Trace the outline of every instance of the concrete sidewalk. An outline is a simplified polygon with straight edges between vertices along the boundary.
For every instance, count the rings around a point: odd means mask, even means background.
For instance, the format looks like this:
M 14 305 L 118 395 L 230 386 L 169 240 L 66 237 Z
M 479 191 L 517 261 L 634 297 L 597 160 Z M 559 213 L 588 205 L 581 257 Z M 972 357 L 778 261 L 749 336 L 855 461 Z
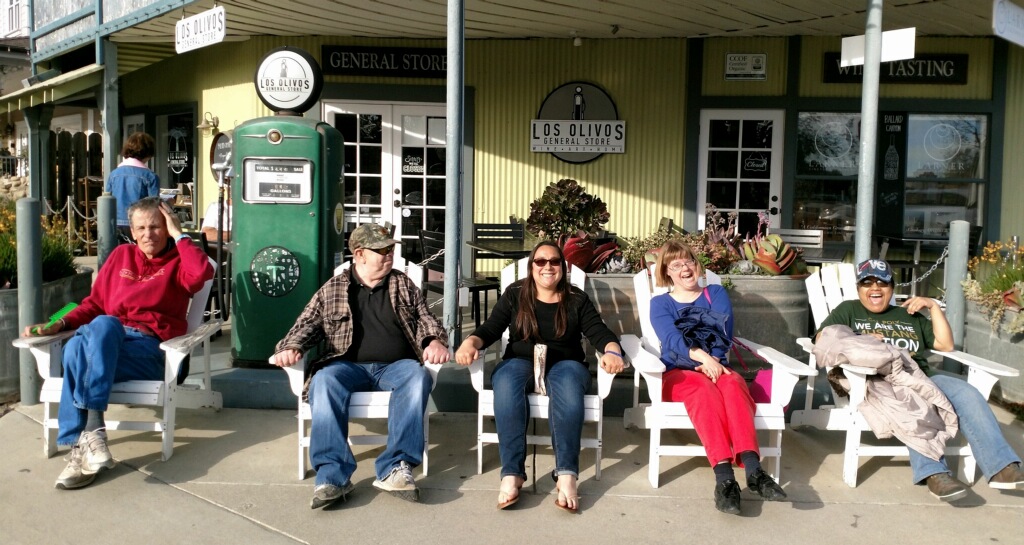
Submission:
M 705 459 L 664 459 L 660 489 L 651 489 L 646 478 L 648 432 L 624 429 L 616 417 L 606 422 L 602 480 L 594 481 L 593 450 L 584 451 L 581 461 L 581 515 L 573 516 L 553 507 L 552 454 L 544 448 L 526 462 L 538 475 L 536 490 L 529 481 L 519 504 L 506 511 L 495 510 L 499 474 L 497 446 L 485 447 L 484 475 L 476 475 L 475 414 L 438 413 L 431 416 L 430 475 L 415 473 L 422 489 L 421 504 L 408 503 L 373 489 L 373 459 L 380 449 L 357 448 L 356 488 L 348 501 L 317 512 L 309 509 L 313 477 L 296 481 L 295 410 L 179 410 L 174 455 L 168 462 L 159 461 L 159 435 L 148 432 L 111 432 L 110 447 L 119 464 L 85 489 L 59 492 L 52 484 L 66 463 L 60 455 L 47 460 L 42 454 L 40 406 L 20 407 L 0 419 L 0 444 L 6 445 L 0 488 L 0 526 L 5 544 L 73 543 L 79 544 L 278 543 L 441 543 L 448 545 L 519 542 L 534 543 L 833 543 L 1024 543 L 1024 492 L 999 493 L 978 481 L 967 498 L 951 506 L 932 499 L 925 488 L 911 485 L 907 461 L 877 458 L 861 463 L 859 487 L 851 490 L 841 480 L 842 434 L 812 430 L 785 432 L 782 482 L 790 497 L 788 502 L 763 503 L 744 488 L 742 516 L 728 516 L 715 511 L 712 500 L 713 476 Z M 1024 426 L 997 408 L 1005 432 L 1018 452 L 1024 451 Z M 144 418 L 151 409 L 111 407 L 111 419 L 127 410 Z M 383 432 L 383 423 L 373 423 L 371 428 Z

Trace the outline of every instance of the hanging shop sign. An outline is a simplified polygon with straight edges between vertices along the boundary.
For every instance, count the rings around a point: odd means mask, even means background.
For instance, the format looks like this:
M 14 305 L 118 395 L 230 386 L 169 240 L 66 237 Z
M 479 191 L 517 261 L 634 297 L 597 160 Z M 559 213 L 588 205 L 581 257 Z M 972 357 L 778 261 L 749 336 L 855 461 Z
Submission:
M 727 53 L 725 60 L 725 79 L 730 80 L 753 81 L 762 81 L 766 80 L 766 54 L 743 54 Z
M 254 82 L 257 94 L 263 103 L 272 110 L 279 113 L 302 114 L 311 108 L 319 99 L 323 84 L 323 75 L 317 62 L 309 53 L 302 49 L 291 47 L 281 47 L 268 52 L 261 61 L 254 76 Z
M 994 0 L 993 9 L 993 22 L 992 26 L 995 34 L 1011 42 L 1024 47 L 1024 8 L 1021 7 L 1008 0 Z
M 226 14 L 224 6 L 217 6 L 211 9 L 180 20 L 176 24 L 175 42 L 176 52 L 179 54 L 224 41 L 226 33 Z
M 967 75 L 969 54 L 917 54 L 915 58 L 881 63 L 880 67 L 879 82 L 890 84 L 918 84 L 963 85 L 967 83 Z M 825 52 L 824 56 L 823 83 L 861 83 L 863 78 L 863 65 L 841 67 L 841 52 Z
M 360 76 L 376 76 L 414 78 L 445 78 L 447 67 L 446 49 L 441 48 L 377 47 L 324 45 L 321 49 L 321 62 L 325 75 Z
M 606 153 L 625 153 L 625 122 L 618 119 L 616 104 L 604 90 L 594 85 L 581 82 L 571 82 L 557 88 L 549 94 L 542 104 L 536 119 L 531 121 L 531 152 L 552 153 L 556 158 L 569 163 L 583 163 L 591 161 Z

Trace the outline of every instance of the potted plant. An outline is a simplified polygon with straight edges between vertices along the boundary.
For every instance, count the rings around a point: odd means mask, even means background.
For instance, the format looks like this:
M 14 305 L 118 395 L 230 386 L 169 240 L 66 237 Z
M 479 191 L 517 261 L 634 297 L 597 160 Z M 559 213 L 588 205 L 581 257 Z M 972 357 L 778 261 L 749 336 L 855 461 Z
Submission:
M 1009 242 L 994 241 L 986 244 L 979 255 L 971 258 L 968 264 L 968 278 L 962 282 L 965 297 L 968 302 L 964 340 L 964 351 L 1024 371 L 1024 347 L 1020 344 L 1024 336 L 1024 315 L 1021 311 L 1024 291 L 1024 248 Z M 1024 403 L 1024 377 L 1003 377 L 997 385 L 997 391 L 1004 401 L 1015 403 Z
M 0 399 L 7 398 L 18 391 L 20 362 L 17 349 L 10 344 L 20 333 L 17 327 L 18 305 L 18 291 L 16 237 L 16 202 L 0 197 L 0 315 L 15 317 L 0 324 Z M 91 290 L 92 270 L 87 268 L 76 269 L 74 262 L 74 246 L 68 243 L 66 232 L 66 224 L 60 216 L 42 216 L 41 256 L 43 287 L 43 314 L 47 316 L 69 302 L 82 300 Z
M 549 185 L 541 196 L 531 204 L 529 217 L 526 222 L 526 230 L 539 238 L 553 240 L 561 247 L 568 261 L 589 273 L 597 272 L 608 258 L 617 250 L 617 244 L 613 241 L 597 245 L 596 236 L 610 219 L 606 204 L 600 198 L 586 192 L 584 187 L 572 179 L 562 179 Z

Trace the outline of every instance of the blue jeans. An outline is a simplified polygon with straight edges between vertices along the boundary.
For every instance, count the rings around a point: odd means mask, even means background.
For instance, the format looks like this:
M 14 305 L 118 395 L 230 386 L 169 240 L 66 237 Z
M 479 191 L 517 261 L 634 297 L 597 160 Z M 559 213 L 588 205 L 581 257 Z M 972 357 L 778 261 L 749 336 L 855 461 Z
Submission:
M 353 392 L 390 391 L 387 447 L 376 459 L 375 470 L 378 479 L 384 479 L 401 460 L 415 467 L 421 463 L 425 440 L 423 426 L 426 408 L 432 387 L 430 372 L 418 360 L 404 359 L 393 363 L 365 363 L 359 364 L 338 360 L 333 360 L 314 374 L 308 393 L 312 416 L 309 452 L 312 466 L 317 471 L 315 485 L 330 484 L 341 486 L 348 483 L 356 468 L 356 462 L 348 442 L 349 402 Z
M 584 396 L 590 386 L 591 376 L 586 366 L 571 360 L 563 360 L 555 363 L 548 368 L 545 382 L 549 398 L 549 423 L 556 465 L 555 476 L 566 474 L 578 477 L 580 445 L 584 416 Z M 492 375 L 492 383 L 496 424 L 499 441 L 499 452 L 502 464 L 501 477 L 516 476 L 525 480 L 526 434 L 529 421 L 529 406 L 526 393 L 532 392 L 533 376 L 533 362 L 522 358 L 513 358 L 499 362 Z
M 937 375 L 930 378 L 950 401 L 958 418 L 960 431 L 965 437 L 982 472 L 988 480 L 1009 464 L 1021 461 L 1006 441 L 988 404 L 975 387 L 958 378 L 945 375 Z M 909 453 L 913 474 L 913 483 L 920 484 L 931 475 L 950 472 L 943 456 L 937 462 L 911 449 Z
M 136 329 L 123 326 L 116 317 L 103 315 L 78 328 L 74 336 L 68 340 L 63 352 L 64 375 L 58 415 L 59 430 L 57 442 L 59 446 L 70 446 L 76 444 L 87 420 L 87 410 L 106 411 L 113 383 L 131 380 L 163 380 L 165 359 L 160 347 L 161 339 L 142 333 Z

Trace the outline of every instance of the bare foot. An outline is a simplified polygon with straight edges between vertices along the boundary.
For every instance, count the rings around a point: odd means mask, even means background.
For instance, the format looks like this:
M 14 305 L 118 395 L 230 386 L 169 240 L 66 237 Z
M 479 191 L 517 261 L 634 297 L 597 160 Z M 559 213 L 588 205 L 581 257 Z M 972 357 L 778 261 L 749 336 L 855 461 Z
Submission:
M 497 509 L 503 509 L 518 502 L 520 490 L 524 484 L 524 480 L 517 476 L 506 476 L 502 478 L 499 490 Z
M 579 506 L 578 501 L 580 497 L 578 494 L 576 477 L 571 475 L 559 475 L 556 484 L 557 497 L 555 502 L 557 507 L 570 512 L 577 512 Z

